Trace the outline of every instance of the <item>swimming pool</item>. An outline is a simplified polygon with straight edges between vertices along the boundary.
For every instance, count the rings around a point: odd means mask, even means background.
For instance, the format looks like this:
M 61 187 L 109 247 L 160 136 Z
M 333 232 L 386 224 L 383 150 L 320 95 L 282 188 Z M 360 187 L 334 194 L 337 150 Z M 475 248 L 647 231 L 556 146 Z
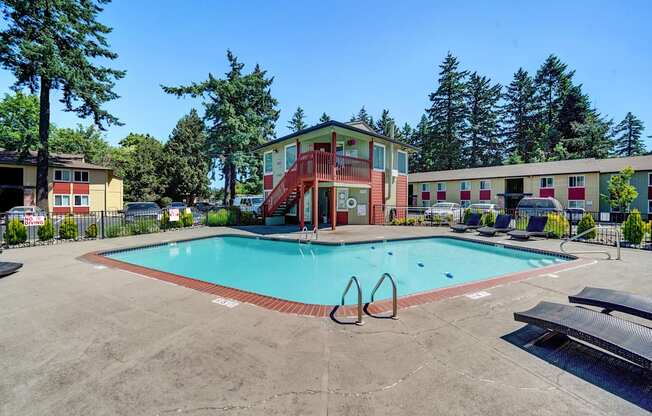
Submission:
M 457 239 L 440 237 L 340 245 L 310 244 L 233 236 L 220 236 L 127 250 L 105 253 L 106 257 L 123 262 L 262 295 L 306 304 L 339 305 L 343 289 L 352 275 L 356 275 L 362 287 L 364 303 L 369 301 L 371 291 L 382 274 L 387 271 L 395 277 L 399 297 L 440 288 L 444 288 L 552 265 L 569 261 L 562 257 Z M 376 293 L 375 300 L 391 298 L 391 285 L 386 284 Z M 357 302 L 353 289 L 346 300 L 347 305 Z

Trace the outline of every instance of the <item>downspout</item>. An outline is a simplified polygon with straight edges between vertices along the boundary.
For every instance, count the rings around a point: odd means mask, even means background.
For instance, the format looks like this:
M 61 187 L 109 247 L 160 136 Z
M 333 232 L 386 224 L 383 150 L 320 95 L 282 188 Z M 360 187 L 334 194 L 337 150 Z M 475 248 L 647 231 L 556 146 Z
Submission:
M 389 162 L 388 169 L 386 166 L 386 172 L 390 172 L 385 174 L 389 178 L 385 180 L 388 184 L 388 190 L 385 197 L 385 202 L 389 201 L 392 195 L 393 166 L 394 154 L 394 142 L 393 144 L 394 136 L 394 125 L 392 122 L 390 125 L 390 137 L 392 140 L 389 147 Z

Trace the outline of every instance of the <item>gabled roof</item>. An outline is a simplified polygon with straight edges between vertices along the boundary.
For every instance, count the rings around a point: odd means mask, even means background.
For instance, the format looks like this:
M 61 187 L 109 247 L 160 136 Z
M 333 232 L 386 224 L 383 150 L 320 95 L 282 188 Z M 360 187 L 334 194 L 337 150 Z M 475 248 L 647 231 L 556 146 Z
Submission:
M 60 153 L 49 153 L 49 166 L 76 169 L 99 170 L 113 170 L 110 168 L 85 162 L 83 155 Z M 7 164 L 32 166 L 36 166 L 37 162 L 37 151 L 29 151 L 23 155 L 20 152 L 4 150 L 0 149 L 0 164 Z
M 349 123 L 344 123 L 332 120 L 315 125 L 307 128 L 270 141 L 256 148 L 255 151 L 259 151 L 268 147 L 296 137 L 305 134 L 321 129 L 331 127 L 336 127 L 382 139 L 394 143 L 407 147 L 413 150 L 418 150 L 418 148 L 412 145 L 403 142 L 377 133 L 369 126 L 365 123 L 361 121 L 356 121 Z
M 630 157 L 602 159 L 596 159 L 592 158 L 547 162 L 510 165 L 503 165 L 490 167 L 474 168 L 440 171 L 422 172 L 409 174 L 409 182 L 425 182 L 480 179 L 550 175 L 594 172 L 605 173 L 617 172 L 630 165 L 636 171 L 652 171 L 652 155 Z

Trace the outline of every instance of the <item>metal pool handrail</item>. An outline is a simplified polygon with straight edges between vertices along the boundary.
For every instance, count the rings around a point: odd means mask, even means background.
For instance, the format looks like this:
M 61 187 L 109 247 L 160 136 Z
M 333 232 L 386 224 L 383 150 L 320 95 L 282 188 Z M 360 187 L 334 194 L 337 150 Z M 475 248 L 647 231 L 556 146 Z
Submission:
M 568 242 L 574 241 L 583 236 L 593 231 L 597 231 L 599 227 L 595 226 L 579 234 L 560 243 L 560 249 L 563 253 L 570 254 L 606 254 L 609 260 L 613 259 L 611 255 L 607 250 L 595 250 L 575 251 L 571 252 L 567 251 L 564 247 Z M 620 230 L 616 230 L 616 239 L 617 255 L 616 259 L 621 260 L 620 234 Z
M 351 277 L 342 295 L 341 302 L 342 307 L 345 302 L 345 297 L 354 282 L 355 282 L 357 289 L 357 305 L 358 307 L 357 312 L 358 316 L 357 319 L 356 324 L 361 325 L 363 324 L 362 315 L 363 310 L 362 301 L 362 293 L 360 285 L 356 276 L 351 276 Z
M 390 274 L 386 272 L 380 278 L 374 288 L 371 294 L 371 302 L 375 301 L 374 300 L 374 295 L 386 278 L 389 278 L 392 286 L 392 314 L 390 318 L 397 319 L 397 288 L 396 283 L 394 279 Z

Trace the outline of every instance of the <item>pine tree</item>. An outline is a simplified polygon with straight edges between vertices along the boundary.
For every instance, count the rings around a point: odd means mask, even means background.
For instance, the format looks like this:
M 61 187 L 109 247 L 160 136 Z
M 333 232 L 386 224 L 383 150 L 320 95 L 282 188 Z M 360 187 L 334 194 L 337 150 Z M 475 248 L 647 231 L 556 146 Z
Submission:
M 583 123 L 571 122 L 573 137 L 565 141 L 568 148 L 573 149 L 573 153 L 568 156 L 571 158 L 595 158 L 600 159 L 609 157 L 613 153 L 614 143 L 611 133 L 611 127 L 613 123 L 611 120 L 604 120 L 594 109 L 588 115 Z
M 389 110 L 383 109 L 380 117 L 376 123 L 374 127 L 377 133 L 389 137 L 393 136 L 397 139 L 402 139 L 402 134 L 400 130 L 397 126 L 395 120 L 390 115 Z
M 499 140 L 499 110 L 497 104 L 501 96 L 501 84 L 491 85 L 491 80 L 474 72 L 470 76 L 466 86 L 465 100 L 468 111 L 467 121 L 463 135 L 465 144 L 466 166 L 472 167 L 496 165 L 502 163 L 502 153 Z
M 298 106 L 289 123 L 287 127 L 292 132 L 296 132 L 305 129 L 307 126 L 305 122 L 305 114 L 303 109 L 299 106 Z
M 319 123 L 324 123 L 330 121 L 331 121 L 331 117 L 324 112 L 323 112 L 319 119 Z
M 430 94 L 429 98 L 431 105 L 426 111 L 429 123 L 430 137 L 424 143 L 427 157 L 431 159 L 432 165 L 436 170 L 455 169 L 463 166 L 462 153 L 463 144 L 462 137 L 467 109 L 465 103 L 465 80 L 467 72 L 458 70 L 459 64 L 457 59 L 449 52 L 440 67 L 437 91 Z
M 534 151 L 537 147 L 537 143 L 534 137 L 536 126 L 536 104 L 534 98 L 535 92 L 532 79 L 524 69 L 519 68 L 503 96 L 505 103 L 502 109 L 501 123 L 503 128 L 503 132 L 507 153 L 510 154 L 512 162 L 518 161 L 529 162 L 533 155 Z
M 161 162 L 163 158 L 163 145 L 156 139 L 149 135 L 131 133 L 119 142 L 121 147 L 114 153 L 112 163 L 115 168 L 115 174 L 123 179 L 124 187 L 124 200 L 129 201 L 158 201 L 164 192 L 165 186 L 161 172 Z
M 644 129 L 644 125 L 642 121 L 635 116 L 630 112 L 628 112 L 623 120 L 614 128 L 615 142 L 615 154 L 618 156 L 633 156 L 645 154 L 646 150 L 641 136 Z
M 407 138 L 406 142 L 419 148 L 418 152 L 410 156 L 410 161 L 409 165 L 410 173 L 428 171 L 434 170 L 433 157 L 428 153 L 429 149 L 425 144 L 430 137 L 429 123 L 425 114 L 424 114 L 415 128 Z
M 365 108 L 365 106 L 362 106 L 357 115 L 352 115 L 350 119 L 351 122 L 357 121 L 361 121 L 373 128 L 374 124 L 373 116 L 372 118 L 368 113 Z
M 37 159 L 36 195 L 38 205 L 44 209 L 48 209 L 48 181 L 50 114 L 50 92 L 59 89 L 64 93 L 61 100 L 66 111 L 71 111 L 82 117 L 91 116 L 98 127 L 120 124 L 117 118 L 102 108 L 103 103 L 119 97 L 113 91 L 115 81 L 123 77 L 126 72 L 105 67 L 98 63 L 101 58 L 115 59 L 118 55 L 110 50 L 106 37 L 112 30 L 96 19 L 108 0 L 63 0 L 59 1 L 43 0 L 4 0 L 0 5 L 5 22 L 0 37 L 0 64 L 16 76 L 15 88 L 27 88 L 33 93 L 39 90 L 39 143 Z
M 164 153 L 162 171 L 166 180 L 166 195 L 174 200 L 185 200 L 189 204 L 194 203 L 196 197 L 203 195 L 207 192 L 209 183 L 209 175 L 210 159 L 208 153 L 204 123 L 193 108 L 190 113 L 182 117 L 177 123 L 168 141 L 164 147 Z

